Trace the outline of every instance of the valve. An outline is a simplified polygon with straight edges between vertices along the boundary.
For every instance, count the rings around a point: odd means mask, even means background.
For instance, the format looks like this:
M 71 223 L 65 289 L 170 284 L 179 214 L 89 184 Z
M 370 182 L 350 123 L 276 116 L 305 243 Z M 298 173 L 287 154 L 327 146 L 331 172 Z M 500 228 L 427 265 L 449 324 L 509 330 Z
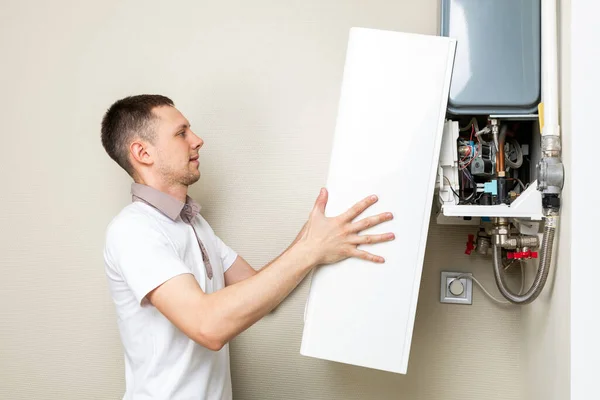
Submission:
M 478 236 L 477 241 L 476 248 L 478 253 L 484 256 L 488 254 L 488 251 L 491 243 L 489 238 L 487 237 Z
M 468 240 L 466 243 L 466 247 L 465 254 L 470 255 L 472 254 L 470 253 L 474 250 L 475 246 L 474 241 L 474 236 L 473 234 L 469 234 L 468 236 Z
M 534 252 L 527 250 L 529 251 L 513 252 L 508 252 L 507 255 L 507 259 L 537 259 L 538 257 L 538 252 Z

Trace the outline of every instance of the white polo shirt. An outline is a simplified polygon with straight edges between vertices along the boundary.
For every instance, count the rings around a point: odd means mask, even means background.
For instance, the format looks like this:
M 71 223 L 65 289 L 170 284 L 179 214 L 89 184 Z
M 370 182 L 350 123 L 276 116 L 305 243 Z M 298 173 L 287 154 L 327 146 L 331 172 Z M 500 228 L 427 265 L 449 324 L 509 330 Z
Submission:
M 125 355 L 126 391 L 123 400 L 165 399 L 174 400 L 230 400 L 232 396 L 228 344 L 217 352 L 208 349 L 190 339 L 157 310 L 145 297 L 151 291 L 166 281 L 180 274 L 193 274 L 204 292 L 212 293 L 225 287 L 224 273 L 235 261 L 237 254 L 219 239 L 205 219 L 199 213 L 192 220 L 194 227 L 183 221 L 180 214 L 185 204 L 197 206 L 189 196 L 186 204 L 162 192 L 143 185 L 132 184 L 132 194 L 138 200 L 127 206 L 112 220 L 107 229 L 104 254 L 105 266 L 110 292 L 116 307 L 119 329 Z M 206 248 L 213 272 L 212 280 L 208 278 L 197 239 L 194 230 Z

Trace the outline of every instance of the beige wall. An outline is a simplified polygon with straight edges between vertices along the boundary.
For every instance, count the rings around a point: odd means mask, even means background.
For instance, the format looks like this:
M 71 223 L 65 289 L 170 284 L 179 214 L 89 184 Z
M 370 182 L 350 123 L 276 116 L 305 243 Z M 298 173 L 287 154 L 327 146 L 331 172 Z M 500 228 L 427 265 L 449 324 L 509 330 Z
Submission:
M 348 28 L 358 26 L 435 34 L 438 26 L 438 0 L 274 1 L 104 1 L 91 4 L 65 0 L 50 2 L 12 0 L 0 4 L 0 47 L 2 54 L 0 107 L 3 144 L 0 148 L 0 255 L 0 399 L 116 399 L 123 393 L 123 362 L 114 313 L 103 274 L 102 249 L 105 225 L 128 201 L 129 179 L 107 158 L 99 142 L 99 124 L 103 111 L 116 99 L 132 93 L 161 93 L 171 96 L 206 142 L 202 156 L 203 179 L 190 190 L 219 234 L 257 268 L 281 252 L 300 228 L 325 178 L 338 100 Z M 439 270 L 470 270 L 493 290 L 489 261 L 462 255 L 469 228 L 431 226 L 408 375 L 403 376 L 301 357 L 299 353 L 306 282 L 278 309 L 232 343 L 232 371 L 236 399 L 365 399 L 442 400 L 457 392 L 462 400 L 522 399 L 521 310 L 495 307 L 476 288 L 472 307 L 439 304 Z
M 570 310 L 571 232 L 571 180 L 570 77 L 570 28 L 571 0 L 559 0 L 559 65 L 561 97 L 560 110 L 563 156 L 566 177 L 562 200 L 561 220 L 558 232 L 558 240 L 555 246 L 555 264 L 549 276 L 547 286 L 538 299 L 529 306 L 524 308 L 522 313 L 523 345 L 524 350 L 522 354 L 525 377 L 524 398 L 534 400 L 568 400 L 570 396 Z M 531 270 L 528 278 L 532 278 L 533 270 Z

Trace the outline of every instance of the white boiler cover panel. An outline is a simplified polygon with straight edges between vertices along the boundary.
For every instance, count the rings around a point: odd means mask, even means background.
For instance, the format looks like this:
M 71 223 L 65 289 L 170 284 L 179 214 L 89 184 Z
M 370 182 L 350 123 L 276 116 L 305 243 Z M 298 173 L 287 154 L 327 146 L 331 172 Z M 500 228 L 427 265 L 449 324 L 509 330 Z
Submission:
M 396 239 L 391 242 L 359 247 L 386 258 L 384 265 L 352 258 L 330 266 L 321 266 L 313 272 L 306 308 L 301 355 L 406 374 L 427 236 L 456 42 L 450 38 L 359 28 L 351 28 L 350 32 L 327 184 L 330 194 L 326 214 L 331 217 L 342 213 L 358 201 L 371 194 L 379 195 L 379 201 L 356 220 L 388 210 L 393 212 L 395 218 L 363 233 L 395 232 Z

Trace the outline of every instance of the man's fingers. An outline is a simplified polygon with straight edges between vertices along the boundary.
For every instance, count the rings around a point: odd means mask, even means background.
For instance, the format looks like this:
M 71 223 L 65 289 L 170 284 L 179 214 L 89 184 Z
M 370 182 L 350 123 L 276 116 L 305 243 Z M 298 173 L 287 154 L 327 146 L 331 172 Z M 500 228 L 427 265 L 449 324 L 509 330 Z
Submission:
M 393 215 L 390 213 L 382 213 L 377 215 L 365 218 L 352 224 L 350 228 L 350 232 L 354 233 L 359 232 L 379 224 L 393 219 Z
M 385 261 L 383 257 L 372 254 L 368 252 L 356 249 L 352 252 L 352 256 L 358 258 L 365 260 L 370 261 L 377 263 L 384 263 Z
M 364 199 L 357 203 L 353 206 L 347 211 L 341 215 L 344 220 L 348 222 L 353 220 L 357 217 L 369 207 L 378 201 L 377 196 L 373 195 Z
M 357 235 L 353 236 L 350 240 L 350 243 L 357 245 L 372 244 L 386 242 L 390 241 L 395 239 L 395 235 L 390 232 L 390 233 L 371 235 L 365 235 L 361 236 Z

